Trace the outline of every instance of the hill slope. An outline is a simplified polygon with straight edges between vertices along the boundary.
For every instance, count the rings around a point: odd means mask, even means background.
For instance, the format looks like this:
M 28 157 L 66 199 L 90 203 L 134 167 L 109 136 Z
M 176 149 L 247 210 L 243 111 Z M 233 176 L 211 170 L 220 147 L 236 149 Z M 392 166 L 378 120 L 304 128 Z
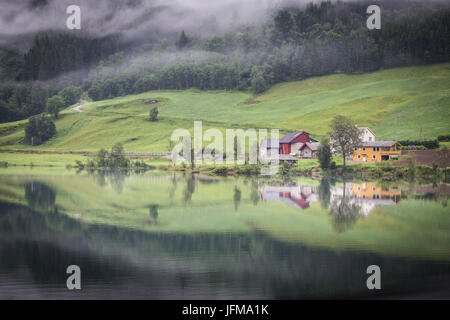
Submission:
M 56 122 L 57 135 L 46 143 L 31 149 L 61 151 L 95 151 L 102 147 L 108 147 L 117 142 L 123 142 L 126 150 L 136 152 L 168 152 L 170 134 L 177 128 L 192 128 L 194 120 L 203 120 L 204 130 L 209 127 L 226 128 L 278 128 L 283 131 L 305 130 L 317 138 L 328 132 L 330 120 L 339 113 L 355 119 L 360 126 L 369 126 L 376 134 L 378 139 L 410 139 L 433 138 L 450 132 L 450 63 L 429 66 L 400 68 L 359 75 L 332 75 L 276 85 L 263 95 L 255 97 L 243 92 L 207 91 L 192 90 L 182 91 L 154 91 L 86 104 L 81 108 L 83 112 L 70 109 L 64 110 Z M 0 125 L 0 149 L 28 149 L 32 148 L 23 143 L 25 121 Z M 148 122 L 148 110 L 154 106 L 159 106 L 160 120 L 156 122 Z M 152 100 L 159 101 L 152 105 Z

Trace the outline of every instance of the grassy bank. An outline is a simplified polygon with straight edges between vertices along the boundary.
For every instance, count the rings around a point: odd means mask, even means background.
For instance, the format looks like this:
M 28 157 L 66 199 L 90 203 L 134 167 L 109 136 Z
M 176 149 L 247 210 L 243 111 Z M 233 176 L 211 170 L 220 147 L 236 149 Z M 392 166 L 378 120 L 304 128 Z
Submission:
M 115 142 L 121 142 L 127 152 L 167 152 L 169 148 L 169 138 L 174 130 L 180 128 L 192 129 L 194 120 L 203 120 L 204 129 L 219 128 L 224 132 L 225 128 L 277 128 L 283 131 L 304 130 L 310 132 L 315 139 L 327 133 L 330 120 L 339 113 L 355 119 L 360 126 L 369 126 L 376 134 L 378 139 L 410 139 L 435 138 L 441 134 L 448 134 L 450 117 L 450 63 L 429 66 L 400 68 L 358 75 L 332 75 L 276 85 L 264 94 L 254 97 L 244 92 L 187 90 L 183 91 L 154 91 L 86 104 L 81 108 L 83 112 L 67 109 L 61 112 L 60 118 L 56 121 L 57 135 L 39 147 L 24 144 L 24 126 L 26 121 L 0 124 L 0 149 L 5 150 L 19 149 L 24 150 L 35 149 L 43 151 L 81 151 L 94 152 L 103 147 L 110 148 Z M 159 108 L 159 121 L 148 122 L 148 112 L 153 105 Z M 157 104 L 149 104 L 149 100 L 158 100 Z

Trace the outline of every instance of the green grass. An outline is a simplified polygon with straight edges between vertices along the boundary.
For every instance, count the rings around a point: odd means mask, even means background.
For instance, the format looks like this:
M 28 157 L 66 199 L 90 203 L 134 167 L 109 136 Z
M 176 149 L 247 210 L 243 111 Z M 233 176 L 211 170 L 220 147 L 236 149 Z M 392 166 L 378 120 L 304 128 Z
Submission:
M 450 63 L 427 66 L 400 68 L 358 75 L 335 75 L 313 78 L 301 81 L 278 84 L 262 95 L 255 97 L 255 104 L 245 104 L 252 95 L 234 91 L 210 91 L 204 92 L 197 90 L 175 91 L 154 91 L 85 104 L 82 113 L 69 109 L 62 111 L 60 119 L 56 120 L 57 135 L 42 145 L 30 147 L 24 144 L 24 121 L 0 125 L 0 149 L 7 150 L 11 149 L 49 151 L 96 151 L 102 147 L 110 147 L 117 142 L 122 142 L 128 152 L 169 152 L 169 137 L 176 128 L 192 129 L 194 120 L 203 120 L 204 130 L 214 127 L 223 131 L 227 128 L 280 128 L 282 134 L 287 131 L 302 130 L 310 132 L 316 139 L 329 132 L 329 123 L 334 116 L 340 114 L 352 117 L 361 126 L 369 126 L 376 134 L 378 139 L 403 139 L 436 138 L 439 134 L 449 134 L 450 112 Z M 147 121 L 149 109 L 155 105 L 145 103 L 151 99 L 158 99 L 160 121 L 152 122 Z

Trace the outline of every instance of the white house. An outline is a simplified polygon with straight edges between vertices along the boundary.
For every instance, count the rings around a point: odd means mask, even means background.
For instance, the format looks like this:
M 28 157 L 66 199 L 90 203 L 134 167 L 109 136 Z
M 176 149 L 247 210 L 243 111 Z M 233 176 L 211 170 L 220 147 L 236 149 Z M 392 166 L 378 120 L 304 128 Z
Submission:
M 358 127 L 361 133 L 361 138 L 362 142 L 371 142 L 375 141 L 376 137 L 374 133 L 370 128 L 366 127 Z

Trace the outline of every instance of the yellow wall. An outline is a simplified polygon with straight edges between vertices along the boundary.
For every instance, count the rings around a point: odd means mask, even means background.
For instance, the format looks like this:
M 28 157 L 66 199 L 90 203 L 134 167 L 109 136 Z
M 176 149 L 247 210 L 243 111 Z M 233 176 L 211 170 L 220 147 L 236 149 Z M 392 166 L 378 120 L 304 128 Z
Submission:
M 373 151 L 373 147 L 365 147 L 365 150 L 363 150 L 363 147 L 360 147 L 359 150 L 354 150 L 353 152 L 353 156 L 352 160 L 357 161 L 363 162 L 364 160 L 364 155 L 366 156 L 365 159 L 366 162 L 378 162 L 382 161 L 382 155 L 401 155 L 401 151 L 400 150 L 396 151 L 387 151 L 382 149 L 384 148 L 380 147 L 379 146 L 379 151 Z M 358 160 L 358 155 L 360 155 L 360 157 Z M 375 156 L 375 159 L 372 157 Z

